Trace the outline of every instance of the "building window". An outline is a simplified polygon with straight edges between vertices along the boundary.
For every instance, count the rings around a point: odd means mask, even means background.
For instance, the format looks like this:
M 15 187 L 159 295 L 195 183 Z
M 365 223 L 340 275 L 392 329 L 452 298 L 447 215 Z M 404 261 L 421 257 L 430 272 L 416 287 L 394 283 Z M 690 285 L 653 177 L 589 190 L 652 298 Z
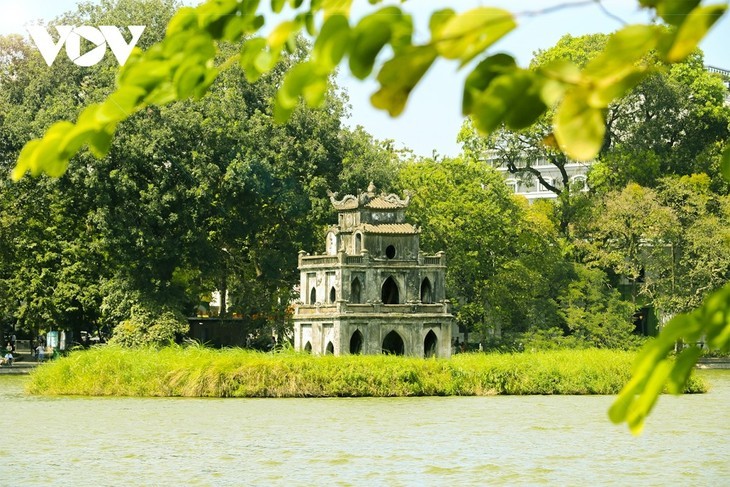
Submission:
M 400 355 L 404 355 L 405 349 L 403 340 L 401 337 L 396 331 L 392 331 L 386 335 L 383 341 L 382 348 L 382 353 L 385 354 Z
M 541 192 L 547 192 L 551 191 L 549 190 L 540 182 L 538 187 L 538 191 Z M 555 185 L 554 178 L 546 177 L 548 178 L 544 178 L 545 182 L 550 185 L 553 186 Z
M 385 254 L 388 259 L 393 259 L 396 255 L 396 248 L 392 245 L 388 245 L 385 250 Z
M 316 292 L 316 288 L 314 287 L 311 288 L 309 299 L 310 297 L 310 304 L 315 304 L 317 300 Z
M 430 304 L 433 302 L 432 291 L 430 280 L 427 277 L 422 280 L 420 295 L 421 302 L 425 304 Z
M 354 253 L 357 255 L 361 254 L 362 250 L 362 235 L 358 232 L 355 236 L 355 246 Z
M 424 340 L 424 358 L 436 357 L 437 353 L 437 346 L 438 340 L 433 330 L 429 330 Z
M 332 342 L 331 341 L 327 343 L 325 354 L 333 355 L 334 353 L 334 347 Z
M 394 278 L 390 275 L 383 284 L 381 296 L 383 304 L 399 304 L 399 292 L 397 284 Z
M 585 192 L 588 191 L 587 181 L 587 177 L 584 175 L 575 175 L 571 180 L 571 189 L 575 191 Z
M 363 337 L 362 333 L 357 329 L 353 334 L 350 340 L 350 354 L 356 355 L 362 353 Z
M 361 301 L 361 286 L 359 278 L 355 277 L 351 283 L 350 302 L 354 304 L 359 304 Z
M 511 192 L 516 193 L 518 192 L 518 182 L 514 179 L 507 179 L 505 182 Z
M 330 303 L 334 303 L 336 300 L 336 292 L 335 287 L 333 287 L 330 289 L 329 298 Z
M 328 255 L 337 255 L 337 248 L 338 240 L 337 236 L 332 232 L 328 232 L 326 240 L 326 249 Z
M 304 352 L 307 353 L 311 354 L 312 352 L 312 347 L 310 342 L 309 341 L 305 344 L 304 348 Z

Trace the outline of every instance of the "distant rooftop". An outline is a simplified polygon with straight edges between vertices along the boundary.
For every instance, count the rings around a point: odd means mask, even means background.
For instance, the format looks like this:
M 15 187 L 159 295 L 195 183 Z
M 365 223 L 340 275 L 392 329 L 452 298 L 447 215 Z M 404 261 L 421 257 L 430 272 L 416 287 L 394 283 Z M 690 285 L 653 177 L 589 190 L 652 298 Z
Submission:
M 715 73 L 722 75 L 722 76 L 730 78 L 730 70 L 712 66 L 705 66 L 705 68 L 708 72 Z

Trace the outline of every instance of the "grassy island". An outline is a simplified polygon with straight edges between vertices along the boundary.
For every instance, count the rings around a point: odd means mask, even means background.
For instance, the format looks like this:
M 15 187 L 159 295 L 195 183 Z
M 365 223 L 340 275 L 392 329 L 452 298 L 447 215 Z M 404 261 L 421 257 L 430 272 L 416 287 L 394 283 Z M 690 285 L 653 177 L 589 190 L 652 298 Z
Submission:
M 315 357 L 303 354 L 287 353 L 268 354 L 238 349 L 215 350 L 202 347 L 171 347 L 160 349 L 132 349 L 104 346 L 77 352 L 38 367 L 31 375 L 27 389 L 31 394 L 114 396 L 243 397 L 324 397 L 466 395 L 591 394 L 616 394 L 629 378 L 634 355 L 630 352 L 589 349 L 507 354 L 461 354 L 448 359 L 424 359 L 390 356 L 331 356 Z M 708 386 L 700 379 L 692 377 L 685 392 L 705 392 Z

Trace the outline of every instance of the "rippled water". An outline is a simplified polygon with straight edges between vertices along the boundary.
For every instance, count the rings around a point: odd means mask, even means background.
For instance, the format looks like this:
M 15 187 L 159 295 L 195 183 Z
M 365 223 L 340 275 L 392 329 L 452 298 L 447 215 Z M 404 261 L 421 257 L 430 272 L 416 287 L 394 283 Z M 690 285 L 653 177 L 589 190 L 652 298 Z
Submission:
M 662 397 L 642 437 L 632 437 L 624 426 L 612 426 L 606 415 L 611 396 L 569 396 L 327 399 L 203 399 L 51 398 L 27 396 L 22 391 L 23 378 L 0 375 L 0 485 L 36 485 L 45 482 L 55 485 L 291 485 L 295 484 L 384 485 L 507 484 L 730 485 L 730 434 L 730 371 L 704 371 L 714 387 L 708 395 Z

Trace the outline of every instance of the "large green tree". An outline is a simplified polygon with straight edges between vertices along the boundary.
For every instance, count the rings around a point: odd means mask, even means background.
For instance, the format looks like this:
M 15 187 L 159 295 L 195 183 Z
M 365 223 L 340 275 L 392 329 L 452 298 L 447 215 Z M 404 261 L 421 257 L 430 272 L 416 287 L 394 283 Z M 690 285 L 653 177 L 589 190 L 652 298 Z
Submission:
M 61 179 L 34 178 L 3 186 L 0 201 L 4 208 L 0 229 L 7 256 L 3 261 L 2 280 L 7 310 L 17 309 L 22 324 L 35 331 L 54 326 L 89 329 L 142 322 L 135 317 L 157 317 L 164 323 L 171 316 L 189 314 L 216 289 L 231 300 L 221 308 L 245 315 L 275 316 L 280 327 L 295 279 L 297 250 L 318 246 L 320 229 L 331 216 L 326 190 L 364 185 L 369 178 L 385 186 L 398 164 L 398 156 L 360 130 L 343 129 L 341 121 L 346 115 L 343 99 L 334 85 L 329 85 L 327 102 L 318 109 L 297 106 L 286 124 L 274 124 L 272 100 L 285 72 L 308 51 L 303 41 L 291 54 L 280 58 L 278 66 L 254 83 L 247 81 L 239 67 L 222 72 L 201 102 L 181 101 L 140 111 L 121 123 L 106 156 L 97 162 L 87 152 L 74 159 Z M 23 143 L 61 117 L 73 117 L 84 103 L 103 99 L 113 88 L 115 71 L 112 58 L 83 71 L 60 56 L 50 69 L 23 38 L 0 38 L 3 56 L 1 133 L 5 176 Z M 59 23 L 128 24 L 130 18 L 144 17 L 148 24 L 142 44 L 144 48 L 164 37 L 163 29 L 177 6 L 173 3 L 151 0 L 84 5 L 59 19 Z M 220 45 L 220 60 L 240 50 L 240 44 Z

